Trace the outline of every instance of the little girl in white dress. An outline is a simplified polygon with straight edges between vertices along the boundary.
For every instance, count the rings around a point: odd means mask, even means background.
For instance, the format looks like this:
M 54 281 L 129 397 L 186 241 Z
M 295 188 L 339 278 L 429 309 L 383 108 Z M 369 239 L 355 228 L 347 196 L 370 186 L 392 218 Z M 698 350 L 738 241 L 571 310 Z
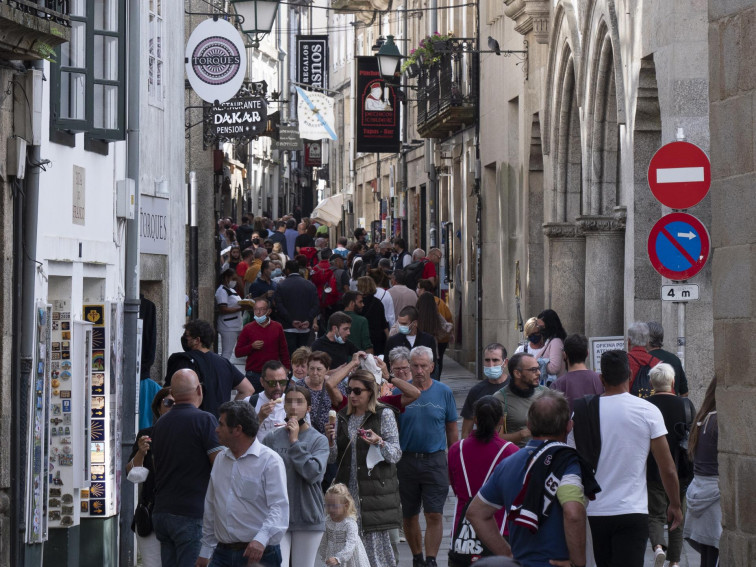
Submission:
M 327 514 L 325 534 L 321 541 L 318 553 L 321 562 L 328 566 L 353 567 L 370 567 L 369 559 L 359 535 L 354 502 L 346 485 L 339 483 L 330 487 L 325 494 L 325 506 Z

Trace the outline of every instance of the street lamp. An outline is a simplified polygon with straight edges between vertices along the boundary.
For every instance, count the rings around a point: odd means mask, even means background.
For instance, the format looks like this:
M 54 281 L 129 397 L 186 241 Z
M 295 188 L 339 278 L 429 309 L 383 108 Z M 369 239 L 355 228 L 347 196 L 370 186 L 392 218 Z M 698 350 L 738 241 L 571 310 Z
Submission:
M 279 0 L 230 0 L 235 9 L 236 13 L 244 19 L 240 25 L 242 32 L 249 36 L 255 46 L 259 46 L 260 40 L 268 33 L 272 30 L 276 18 L 279 2 Z
M 394 42 L 394 35 L 388 35 L 385 42 L 380 48 L 376 56 L 378 63 L 380 73 L 384 80 L 389 81 L 393 80 L 396 74 L 398 65 L 403 56 Z

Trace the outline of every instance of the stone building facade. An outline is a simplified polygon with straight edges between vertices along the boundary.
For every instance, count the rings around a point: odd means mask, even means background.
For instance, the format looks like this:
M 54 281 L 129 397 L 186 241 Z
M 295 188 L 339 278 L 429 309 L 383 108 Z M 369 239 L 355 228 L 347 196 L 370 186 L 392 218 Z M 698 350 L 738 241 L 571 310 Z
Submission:
M 756 206 L 753 188 L 756 172 L 754 157 L 754 97 L 756 93 L 756 68 L 753 63 L 753 43 L 756 36 L 756 1 L 724 2 L 709 0 L 709 84 L 712 175 L 712 202 L 714 357 L 717 380 L 717 407 L 720 425 L 719 444 L 719 464 L 723 530 L 719 556 L 722 565 L 753 565 L 756 546 L 755 501 L 752 479 L 756 461 L 756 443 L 750 433 L 756 413 L 753 402 L 756 387 L 750 362 L 754 360 L 754 347 L 748 344 L 756 331 L 756 300 L 754 296 L 754 248 L 756 241 L 751 215 Z

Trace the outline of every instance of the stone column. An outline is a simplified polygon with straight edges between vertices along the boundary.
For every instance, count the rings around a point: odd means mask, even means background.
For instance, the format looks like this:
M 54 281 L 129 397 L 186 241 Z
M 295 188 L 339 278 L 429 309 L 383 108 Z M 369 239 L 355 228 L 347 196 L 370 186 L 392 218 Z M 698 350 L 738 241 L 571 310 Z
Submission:
M 585 335 L 589 337 L 594 336 L 623 336 L 624 278 L 624 243 L 626 214 L 624 207 L 616 207 L 614 216 L 602 216 L 598 215 L 577 217 L 577 225 L 585 236 Z
M 542 308 L 550 308 L 556 311 L 568 333 L 583 332 L 585 311 L 585 288 L 586 242 L 579 226 L 573 223 L 546 223 L 543 229 L 548 241 L 547 252 L 548 288 L 546 292 L 547 304 Z M 535 308 L 534 315 L 541 310 Z

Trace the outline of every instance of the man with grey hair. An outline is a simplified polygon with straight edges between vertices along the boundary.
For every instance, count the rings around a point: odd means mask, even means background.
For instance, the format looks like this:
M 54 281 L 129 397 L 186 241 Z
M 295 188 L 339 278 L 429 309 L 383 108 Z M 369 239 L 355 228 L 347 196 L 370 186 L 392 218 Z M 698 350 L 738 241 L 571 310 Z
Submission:
M 528 411 L 527 425 L 532 432 L 532 437 L 523 449 L 505 459 L 497 468 L 472 501 L 466 514 L 480 540 L 496 555 L 512 555 L 526 565 L 563 565 L 586 566 L 586 514 L 584 488 L 590 494 L 596 490 L 595 480 L 583 476 L 577 452 L 564 442 L 572 427 L 569 404 L 561 392 L 546 389 L 531 405 Z M 500 533 L 494 516 L 501 507 L 507 509 L 509 525 L 509 543 Z
M 661 361 L 648 352 L 649 348 L 649 326 L 644 322 L 633 322 L 628 328 L 627 334 L 628 354 L 630 369 L 630 392 L 634 395 L 645 398 L 650 395 L 650 388 L 647 379 L 650 370 Z
M 659 363 L 650 371 L 650 380 L 655 392 L 646 400 L 660 409 L 667 431 L 666 439 L 678 474 L 680 498 L 685 514 L 685 494 L 692 477 L 686 470 L 687 457 L 680 445 L 691 425 L 696 412 L 691 401 L 675 395 L 675 369 L 668 363 Z M 665 559 L 673 566 L 680 563 L 683 541 L 682 524 L 668 531 L 668 546 L 665 541 L 665 526 L 667 522 L 667 512 L 670 502 L 665 491 L 655 459 L 649 457 L 647 465 L 648 515 L 649 532 L 652 548 L 655 554 L 656 565 L 662 565 Z
M 219 409 L 220 416 L 217 429 L 219 440 L 226 448 L 219 454 L 212 471 L 205 500 L 200 556 L 195 567 L 207 567 L 211 555 L 215 565 L 239 565 L 257 562 L 267 567 L 281 567 L 281 554 L 279 544 L 289 526 L 289 505 L 285 466 L 280 456 L 257 440 L 259 424 L 256 413 L 248 402 L 225 402 Z
M 448 493 L 449 485 L 446 449 L 458 440 L 456 403 L 451 388 L 431 378 L 434 367 L 432 350 L 424 346 L 417 346 L 410 351 L 410 367 L 413 385 L 421 391 L 420 400 L 406 407 L 405 412 L 399 416 L 400 440 L 402 458 L 397 465 L 403 520 L 404 532 L 413 556 L 413 567 L 437 567 L 436 559 L 443 533 L 443 509 Z M 425 560 L 423 556 L 423 536 L 419 522 L 419 514 L 422 507 L 426 521 L 425 546 Z M 394 394 L 402 393 L 395 389 Z
M 425 279 L 430 280 L 435 288 L 438 284 L 437 271 L 435 265 L 435 261 L 440 261 L 441 255 L 440 250 L 436 249 L 431 249 L 437 251 L 432 258 L 430 253 L 426 258 L 425 250 L 418 248 L 412 252 L 412 263 L 422 263 L 422 273 L 418 279 Z M 416 286 L 409 285 L 413 290 Z M 409 270 L 412 264 L 406 268 Z
M 687 378 L 680 359 L 673 353 L 663 349 L 664 337 L 664 328 L 660 323 L 653 321 L 647 323 L 649 330 L 649 354 L 663 362 L 669 364 L 673 367 L 675 374 L 675 393 L 684 397 L 688 397 L 688 385 Z

